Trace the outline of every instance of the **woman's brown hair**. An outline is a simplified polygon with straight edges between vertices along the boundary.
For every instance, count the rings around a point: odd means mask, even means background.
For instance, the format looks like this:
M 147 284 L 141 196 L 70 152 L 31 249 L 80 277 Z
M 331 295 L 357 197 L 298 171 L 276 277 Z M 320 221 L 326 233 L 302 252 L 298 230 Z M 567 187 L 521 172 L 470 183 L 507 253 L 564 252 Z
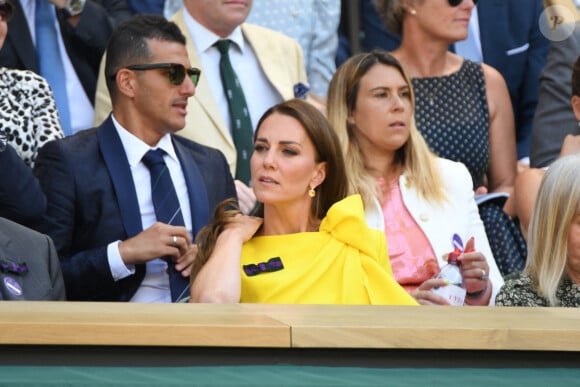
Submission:
M 348 192 L 348 182 L 345 170 L 344 160 L 338 137 L 323 114 L 311 104 L 303 100 L 293 99 L 278 104 L 267 110 L 259 120 L 254 136 L 255 140 L 265 119 L 274 114 L 286 115 L 297 120 L 305 130 L 316 151 L 316 162 L 326 162 L 326 178 L 316 189 L 316 195 L 312 201 L 309 217 L 313 219 L 321 219 L 325 217 L 328 210 L 333 204 L 347 196 Z M 192 284 L 197 275 L 212 253 L 219 235 L 235 216 L 241 213 L 235 199 L 229 199 L 219 204 L 216 208 L 212 222 L 200 230 L 195 240 L 198 247 L 198 254 L 193 265 L 190 280 Z M 259 208 L 257 212 L 259 216 L 262 212 Z

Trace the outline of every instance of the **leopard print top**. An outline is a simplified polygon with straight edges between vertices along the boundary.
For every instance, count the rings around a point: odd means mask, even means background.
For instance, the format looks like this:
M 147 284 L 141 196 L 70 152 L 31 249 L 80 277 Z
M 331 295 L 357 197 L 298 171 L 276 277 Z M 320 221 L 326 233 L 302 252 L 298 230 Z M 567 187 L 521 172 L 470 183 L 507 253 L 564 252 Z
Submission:
M 36 158 L 38 150 L 46 143 L 52 140 L 62 138 L 63 132 L 60 126 L 58 114 L 53 95 L 46 80 L 38 75 L 30 71 L 4 68 L 0 67 L 0 134 L 6 135 L 7 143 L 14 147 L 17 152 L 27 165 L 32 167 Z

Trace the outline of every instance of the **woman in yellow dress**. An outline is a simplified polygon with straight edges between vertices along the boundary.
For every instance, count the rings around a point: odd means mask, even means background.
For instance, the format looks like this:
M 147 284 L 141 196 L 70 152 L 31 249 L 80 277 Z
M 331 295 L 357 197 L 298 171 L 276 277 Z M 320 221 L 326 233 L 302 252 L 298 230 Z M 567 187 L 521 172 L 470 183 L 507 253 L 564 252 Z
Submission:
M 191 302 L 318 304 L 383 304 L 416 305 L 416 303 L 394 279 L 389 264 L 384 233 L 367 227 L 361 197 L 357 195 L 346 197 L 348 183 L 338 138 L 323 115 L 314 107 L 302 100 L 290 100 L 270 108 L 260 120 L 254 138 L 255 146 L 251 161 L 252 186 L 260 205 L 260 217 L 242 216 L 238 210 L 229 210 L 226 202 L 217 208 L 214 221 L 198 235 L 199 251 L 195 267 L 192 271 Z

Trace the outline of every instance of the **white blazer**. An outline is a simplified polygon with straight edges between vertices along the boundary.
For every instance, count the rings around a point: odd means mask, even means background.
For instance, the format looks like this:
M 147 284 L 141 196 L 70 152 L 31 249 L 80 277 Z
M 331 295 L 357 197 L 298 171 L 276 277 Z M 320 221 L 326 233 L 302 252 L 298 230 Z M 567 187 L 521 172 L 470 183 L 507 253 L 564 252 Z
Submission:
M 475 248 L 485 256 L 490 269 L 489 277 L 492 288 L 492 294 L 488 305 L 495 305 L 495 297 L 504 282 L 493 256 L 485 230 L 484 225 L 480 217 L 472 188 L 472 179 L 467 169 L 463 164 L 445 159 L 437 158 L 445 188 L 448 201 L 440 205 L 428 202 L 412 187 L 408 186 L 406 173 L 402 174 L 399 180 L 403 203 L 413 218 L 425 234 L 437 258 L 440 267 L 446 264 L 445 256 L 453 250 L 452 241 L 453 234 L 457 233 L 465 244 L 472 235 L 475 239 Z M 373 204 L 372 208 L 365 208 L 367 222 L 369 226 L 384 231 L 384 219 L 381 206 L 377 198 Z

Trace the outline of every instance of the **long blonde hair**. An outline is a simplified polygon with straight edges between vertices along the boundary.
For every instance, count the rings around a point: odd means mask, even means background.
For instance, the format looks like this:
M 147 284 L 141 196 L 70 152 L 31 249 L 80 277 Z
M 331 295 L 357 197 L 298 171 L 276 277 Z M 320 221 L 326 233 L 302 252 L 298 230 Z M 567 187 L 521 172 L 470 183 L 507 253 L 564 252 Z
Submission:
M 542 181 L 540 186 L 532 215 L 531 223 L 528 235 L 528 256 L 524 272 L 530 275 L 539 295 L 547 299 L 550 306 L 556 306 L 560 303 L 556 297 L 557 289 L 564 275 L 568 257 L 567 243 L 570 226 L 573 219 L 580 211 L 580 155 L 570 155 L 561 158 L 551 164 Z
M 393 56 L 382 50 L 375 50 L 369 53 L 358 54 L 350 58 L 339 67 L 330 82 L 327 103 L 327 115 L 331 124 L 338 134 L 345 161 L 350 193 L 360 193 L 366 206 L 370 205 L 377 197 L 381 199 L 380 189 L 375 179 L 369 172 L 365 164 L 364 155 L 357 138 L 357 130 L 356 126 L 348 122 L 349 115 L 356 107 L 357 99 L 361 78 L 374 66 L 380 64 L 396 68 L 400 72 L 408 86 L 411 93 L 411 109 L 414 110 L 414 96 L 411 83 L 399 62 Z M 431 152 L 422 136 L 416 127 L 414 118 L 412 118 L 409 139 L 396 153 L 396 162 L 403 166 L 406 172 L 408 184 L 416 189 L 422 197 L 431 202 L 441 203 L 445 201 L 446 197 L 441 175 L 435 155 Z

